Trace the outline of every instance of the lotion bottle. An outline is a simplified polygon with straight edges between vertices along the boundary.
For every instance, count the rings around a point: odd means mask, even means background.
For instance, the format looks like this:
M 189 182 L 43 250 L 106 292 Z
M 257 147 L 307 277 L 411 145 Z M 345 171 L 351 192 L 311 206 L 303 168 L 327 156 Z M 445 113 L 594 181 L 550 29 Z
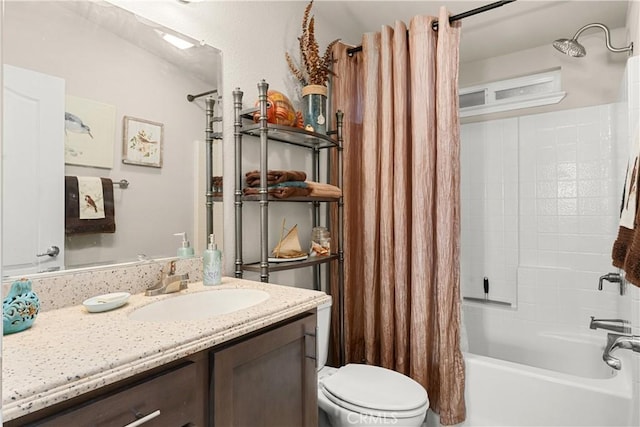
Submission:
M 187 235 L 185 231 L 180 233 L 174 233 L 175 236 L 182 236 L 182 241 L 181 245 L 177 250 L 177 258 L 190 258 L 194 257 L 194 249 L 190 246 L 190 242 L 187 239 Z
M 208 286 L 221 284 L 221 270 L 222 266 L 221 259 L 222 255 L 221 251 L 217 249 L 217 245 L 214 241 L 214 235 L 210 234 L 207 248 L 204 252 L 203 257 L 203 284 Z

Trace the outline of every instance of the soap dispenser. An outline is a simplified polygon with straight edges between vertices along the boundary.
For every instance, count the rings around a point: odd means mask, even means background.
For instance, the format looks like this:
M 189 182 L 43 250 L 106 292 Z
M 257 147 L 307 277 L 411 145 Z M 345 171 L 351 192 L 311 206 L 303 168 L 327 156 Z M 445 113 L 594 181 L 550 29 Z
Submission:
M 210 234 L 207 248 L 204 252 L 203 257 L 203 284 L 208 286 L 221 284 L 221 271 L 222 265 L 221 260 L 222 254 L 220 250 L 219 251 L 214 240 L 214 235 Z
M 175 236 L 182 236 L 182 241 L 181 245 L 177 250 L 177 258 L 190 258 L 194 257 L 194 249 L 190 246 L 190 242 L 187 240 L 187 236 L 186 232 L 181 232 L 179 233 L 174 233 Z

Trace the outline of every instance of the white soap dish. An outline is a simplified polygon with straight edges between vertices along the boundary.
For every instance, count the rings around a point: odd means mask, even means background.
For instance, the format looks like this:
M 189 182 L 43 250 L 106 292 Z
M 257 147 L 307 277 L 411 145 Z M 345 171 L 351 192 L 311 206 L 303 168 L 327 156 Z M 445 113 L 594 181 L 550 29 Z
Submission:
M 83 302 L 84 307 L 90 312 L 102 312 L 112 310 L 125 304 L 131 295 L 129 292 L 117 292 L 91 297 Z

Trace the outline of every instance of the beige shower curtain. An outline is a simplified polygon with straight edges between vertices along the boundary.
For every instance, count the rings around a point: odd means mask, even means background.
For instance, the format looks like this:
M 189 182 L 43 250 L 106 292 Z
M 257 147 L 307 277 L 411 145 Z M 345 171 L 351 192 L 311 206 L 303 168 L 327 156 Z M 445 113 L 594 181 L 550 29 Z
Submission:
M 344 149 L 345 278 L 344 282 L 345 362 L 362 362 L 386 367 L 410 375 L 427 389 L 432 409 L 440 414 L 442 425 L 460 423 L 465 417 L 464 390 L 464 366 L 459 344 L 460 307 L 459 284 L 459 233 L 460 225 L 459 180 L 459 134 L 457 90 L 459 23 L 449 26 L 447 11 L 442 7 L 438 20 L 439 31 L 430 29 L 435 17 L 419 16 L 411 20 L 408 35 L 405 24 L 397 21 L 394 28 L 384 26 L 381 32 L 363 35 L 363 51 L 348 58 L 346 45 L 338 44 L 333 52 L 336 61 L 332 90 L 333 108 L 345 112 Z M 334 311 L 333 339 L 337 344 L 339 334 L 338 313 Z M 334 345 L 334 361 L 338 350 Z

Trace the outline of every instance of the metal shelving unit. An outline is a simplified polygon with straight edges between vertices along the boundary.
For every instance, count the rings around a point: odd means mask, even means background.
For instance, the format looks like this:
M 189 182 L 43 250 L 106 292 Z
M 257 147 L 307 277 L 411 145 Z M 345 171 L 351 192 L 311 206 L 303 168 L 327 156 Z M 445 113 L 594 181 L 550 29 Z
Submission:
M 318 182 L 321 150 L 337 150 L 338 164 L 338 187 L 342 188 L 342 142 L 342 112 L 336 113 L 336 130 L 323 134 L 307 131 L 303 129 L 267 123 L 267 98 L 268 84 L 263 80 L 258 85 L 258 108 L 242 109 L 243 92 L 238 88 L 233 92 L 234 102 L 235 177 L 235 234 L 236 238 L 235 259 L 235 277 L 241 278 L 244 271 L 260 273 L 260 281 L 268 282 L 270 272 L 289 270 L 310 267 L 314 268 L 314 288 L 319 290 L 321 279 L 319 266 L 326 263 L 337 262 L 339 271 L 339 289 L 342 289 L 344 256 L 343 251 L 343 198 L 305 197 L 294 197 L 283 199 L 272 198 L 267 194 L 268 149 L 274 143 L 290 144 L 310 150 L 313 157 L 311 179 Z M 312 208 L 312 221 L 314 227 L 319 225 L 320 207 L 323 203 L 337 203 L 338 219 L 337 229 L 333 235 L 337 237 L 336 251 L 327 257 L 315 257 L 302 261 L 294 261 L 279 263 L 269 263 L 268 230 L 269 203 L 292 203 L 309 203 Z M 260 186 L 258 195 L 243 196 L 242 147 L 244 134 L 260 138 Z M 256 202 L 260 204 L 260 260 L 246 263 L 243 257 L 243 203 Z M 254 123 L 252 114 L 258 110 L 260 117 L 258 123 Z

